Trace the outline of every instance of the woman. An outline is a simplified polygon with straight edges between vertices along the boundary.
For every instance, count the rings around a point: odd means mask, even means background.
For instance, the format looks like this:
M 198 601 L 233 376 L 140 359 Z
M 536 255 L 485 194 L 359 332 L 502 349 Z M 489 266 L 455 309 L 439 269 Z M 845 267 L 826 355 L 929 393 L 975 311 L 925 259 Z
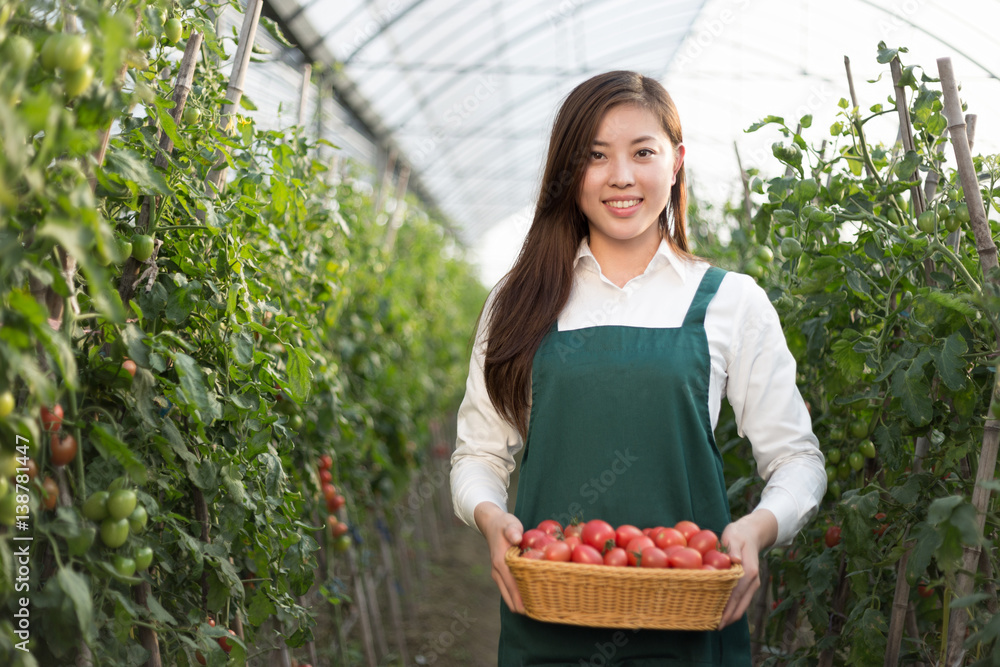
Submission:
M 770 300 L 751 278 L 717 269 L 689 254 L 685 228 L 684 148 L 678 114 L 669 95 L 654 79 L 619 70 L 594 77 L 571 91 L 556 117 L 534 219 L 515 265 L 488 300 L 480 320 L 465 397 L 458 416 L 458 445 L 452 459 L 452 490 L 457 515 L 485 536 L 502 599 L 499 665 L 748 665 L 750 661 L 746 610 L 758 586 L 758 554 L 775 544 L 785 546 L 814 514 L 826 488 L 824 461 L 795 381 L 795 367 Z M 529 528 L 550 517 L 564 523 L 570 516 L 653 527 L 687 519 L 716 532 L 745 572 L 724 610 L 721 630 L 709 632 L 619 631 L 537 622 L 527 617 L 503 554 Z M 750 439 L 759 473 L 767 482 L 759 504 L 748 516 L 731 521 L 722 464 L 713 436 L 723 395 L 732 403 L 741 432 Z M 506 512 L 506 489 L 515 454 L 524 445 L 515 512 Z

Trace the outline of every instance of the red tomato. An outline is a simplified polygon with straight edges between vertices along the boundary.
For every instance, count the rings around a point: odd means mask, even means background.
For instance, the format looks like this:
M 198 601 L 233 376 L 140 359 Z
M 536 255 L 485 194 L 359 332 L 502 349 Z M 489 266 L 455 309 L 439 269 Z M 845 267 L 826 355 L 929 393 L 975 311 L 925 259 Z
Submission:
M 51 411 L 45 406 L 42 407 L 40 412 L 42 425 L 44 431 L 59 431 L 64 415 L 63 407 L 59 404 L 56 404 Z
M 530 549 L 521 553 L 521 557 L 529 559 L 538 560 L 544 560 L 544 550 L 540 549 Z
M 642 533 L 643 535 L 648 537 L 652 537 L 652 533 L 657 529 L 654 527 L 648 527 L 642 529 Z
M 571 549 L 575 549 L 583 543 L 580 538 L 576 536 L 570 536 L 563 539 L 564 543 L 570 545 Z
M 669 558 L 671 554 L 672 554 L 679 550 L 679 549 L 686 548 L 686 545 L 673 545 L 663 549 Z
M 538 524 L 537 529 L 553 537 L 557 538 L 562 535 L 562 526 L 557 521 L 549 519 L 550 520 L 544 520 Z
M 703 555 L 709 551 L 718 549 L 719 543 L 718 539 L 714 532 L 708 529 L 697 532 L 688 539 L 688 546 L 697 550 Z
M 703 554 L 703 563 L 711 566 L 719 570 L 729 570 L 732 564 L 730 556 L 713 549 Z
M 529 529 L 523 534 L 520 546 L 523 549 L 539 549 L 543 548 L 555 539 L 540 530 L 534 529 Z
M 828 528 L 825 534 L 825 543 L 828 548 L 832 548 L 838 545 L 841 539 L 841 527 L 834 525 Z
M 879 522 L 879 526 L 872 529 L 873 534 L 879 537 L 883 535 L 886 530 L 888 526 L 885 522 L 886 514 L 882 512 L 878 512 L 874 517 Z
M 325 499 L 328 503 L 333 503 L 337 495 L 337 490 L 335 486 L 329 483 L 325 483 L 322 487 L 322 492 Z
M 631 540 L 625 548 L 628 558 L 628 562 L 630 566 L 634 566 L 638 565 L 639 556 L 646 547 L 656 547 L 652 539 L 643 535 L 639 535 Z
M 664 550 L 672 546 L 687 546 L 687 540 L 679 531 L 673 528 L 660 528 L 654 533 L 653 538 L 655 545 L 659 548 Z
M 129 373 L 130 377 L 134 377 L 137 371 L 137 366 L 135 361 L 129 359 L 125 359 L 122 364 L 122 367 Z
M 568 537 L 574 536 L 581 537 L 583 524 L 578 522 L 574 522 L 566 526 L 563 530 L 563 536 Z
M 666 554 L 660 549 L 655 546 L 650 546 L 643 549 L 640 556 L 640 563 L 641 567 L 650 568 L 668 568 L 668 560 Z
M 703 563 L 701 567 L 698 569 L 705 570 L 709 570 L 716 571 L 719 569 L 711 565 Z
M 595 519 L 586 523 L 583 528 L 581 536 L 583 543 L 592 547 L 602 553 L 609 548 L 613 548 L 615 544 L 616 533 L 613 527 L 608 523 L 602 520 Z
M 322 470 L 328 470 L 332 467 L 333 461 L 332 457 L 328 454 L 322 454 L 319 459 L 319 468 Z
M 929 598 L 935 594 L 934 587 L 928 587 L 925 582 L 921 582 L 917 588 L 917 592 L 920 597 L 925 598 Z
M 604 554 L 604 564 L 608 566 L 614 566 L 623 567 L 628 565 L 628 557 L 626 552 L 623 548 L 617 547 L 613 547 Z
M 692 521 L 680 521 L 673 527 L 677 530 L 686 538 L 689 542 L 692 536 L 700 531 L 700 527 Z
M 544 548 L 544 556 L 545 560 L 563 562 L 568 562 L 572 554 L 572 547 L 564 541 L 555 540 Z
M 233 645 L 226 637 L 221 637 L 216 640 L 222 649 L 228 654 L 231 652 Z M 231 629 L 229 629 L 229 634 L 234 637 L 238 635 Z
M 44 495 L 43 504 L 46 509 L 51 510 L 55 508 L 58 500 L 59 489 L 55 480 L 51 477 L 46 477 L 43 483 Z M 14 491 L 8 491 L 8 493 L 12 493 Z
M 596 549 L 586 544 L 581 544 L 573 550 L 571 558 L 572 562 L 587 564 L 600 565 L 604 564 L 604 560 L 600 552 Z
M 703 563 L 701 553 L 694 549 L 689 547 L 680 547 L 671 553 L 668 558 L 670 567 L 680 569 L 699 569 Z
M 625 548 L 633 538 L 642 536 L 642 531 L 633 525 L 623 524 L 616 529 L 616 544 L 618 547 Z
M 326 484 L 332 482 L 332 474 L 329 469 L 320 469 L 319 474 L 320 479 L 321 483 Z
M 71 435 L 67 435 L 60 440 L 57 434 L 53 434 L 50 443 L 51 454 L 50 461 L 54 466 L 64 466 L 71 462 L 75 457 L 78 449 L 76 439 Z
M 338 493 L 334 499 L 331 503 L 334 507 L 333 511 L 339 510 L 346 502 L 346 498 L 342 495 Z

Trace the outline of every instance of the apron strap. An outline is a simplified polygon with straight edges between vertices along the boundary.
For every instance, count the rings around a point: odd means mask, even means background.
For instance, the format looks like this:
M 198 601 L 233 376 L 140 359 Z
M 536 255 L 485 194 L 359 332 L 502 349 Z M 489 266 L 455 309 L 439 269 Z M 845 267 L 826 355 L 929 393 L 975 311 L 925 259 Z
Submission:
M 704 275 L 684 320 L 684 326 L 703 324 L 706 311 L 727 271 L 711 265 Z

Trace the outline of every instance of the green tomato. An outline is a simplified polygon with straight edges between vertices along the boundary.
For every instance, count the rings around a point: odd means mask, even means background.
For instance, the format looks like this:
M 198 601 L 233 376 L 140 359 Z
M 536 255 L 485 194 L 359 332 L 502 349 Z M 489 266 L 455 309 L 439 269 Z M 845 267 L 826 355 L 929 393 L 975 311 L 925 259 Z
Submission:
M 352 541 L 349 535 L 345 534 L 338 538 L 334 542 L 333 547 L 336 552 L 342 553 L 348 551 L 352 545 Z
M 828 485 L 836 481 L 837 477 L 837 467 L 833 465 L 829 465 L 825 467 L 826 472 Z
M 947 204 L 943 202 L 937 204 L 936 209 L 937 215 L 939 219 L 944 219 L 950 214 L 950 210 Z
M 137 497 L 135 491 L 128 489 L 120 489 L 111 493 L 107 501 L 107 510 L 110 517 L 114 519 L 127 519 L 137 507 Z
M 140 262 L 145 262 L 152 256 L 154 245 L 154 240 L 151 235 L 143 234 L 137 234 L 132 237 L 132 257 Z
M 7 61 L 11 63 L 17 72 L 27 71 L 30 67 L 34 59 L 35 52 L 33 43 L 29 40 L 19 35 L 11 35 L 5 40 L 4 47 L 4 51 Z
M 123 577 L 130 577 L 135 574 L 137 567 L 136 561 L 132 558 L 116 554 L 113 559 L 113 566 L 118 574 Z
M 135 561 L 136 571 L 145 571 L 151 565 L 153 558 L 153 551 L 151 547 L 145 546 L 136 550 L 135 557 Z
M 852 438 L 859 439 L 868 436 L 868 424 L 862 419 L 856 419 L 851 422 L 850 427 L 850 433 Z
M 917 226 L 919 230 L 925 233 L 930 234 L 935 231 L 937 214 L 933 209 L 929 209 L 920 214 L 917 221 Z
M 87 524 L 81 528 L 81 532 L 78 536 L 67 539 L 69 553 L 74 556 L 81 556 L 87 552 L 94 541 L 96 534 L 96 530 L 93 525 Z
M 770 247 L 766 246 L 760 246 L 757 251 L 757 259 L 760 263 L 765 264 L 769 264 L 773 262 L 774 256 L 773 252 Z
M 837 465 L 838 475 L 838 479 L 841 481 L 845 481 L 850 478 L 852 471 L 851 467 L 847 460 L 843 460 Z
M 963 202 L 957 206 L 955 213 L 958 220 L 962 223 L 968 223 L 971 219 L 967 203 Z
M 117 549 L 125 543 L 129 534 L 129 526 L 127 518 L 115 519 L 110 516 L 102 521 L 100 529 L 100 533 L 102 541 L 106 546 L 112 549 Z
M 178 18 L 174 17 L 169 19 L 168 19 L 164 25 L 164 35 L 171 44 L 176 44 L 182 37 L 183 26 Z
M 4 453 L 0 453 L 0 477 L 7 478 L 8 480 L 17 474 L 18 462 L 14 453 L 2 452 Z
M 948 198 L 952 201 L 959 201 L 963 198 L 964 194 L 962 188 L 952 188 L 947 191 Z
M 155 39 L 153 36 L 146 34 L 139 36 L 136 41 L 136 46 L 140 51 L 146 52 L 150 50 L 155 44 Z
M 961 222 L 956 214 L 952 213 L 945 220 L 945 224 L 946 230 L 950 233 L 956 232 L 961 226 Z
M 121 476 L 111 482 L 108 487 L 108 493 L 113 492 L 127 487 L 128 481 L 127 477 Z
M 855 471 L 860 471 L 864 466 L 864 456 L 860 452 L 856 451 L 850 454 L 848 458 L 848 462 L 851 469 Z
M 842 455 L 840 448 L 832 448 L 827 454 L 827 458 L 831 464 L 836 465 L 840 463 Z
M 97 491 L 90 496 L 85 502 L 83 506 L 82 511 L 85 517 L 93 521 L 101 521 L 108 516 L 107 503 L 110 493 L 107 491 Z
M 138 505 L 128 517 L 131 532 L 135 534 L 141 534 L 147 525 L 148 518 L 148 514 L 146 510 L 142 505 Z
M 834 426 L 830 428 L 829 436 L 832 441 L 841 441 L 845 439 L 845 430 L 843 426 Z
M 745 273 L 757 280 L 761 279 L 764 275 L 765 271 L 764 267 L 757 261 L 753 259 L 745 268 Z
M 191 106 L 187 106 L 184 110 L 183 115 L 183 119 L 186 124 L 197 124 L 201 118 L 201 112 L 198 108 Z
M 40 55 L 41 57 L 41 63 L 45 69 L 51 70 L 55 70 L 58 65 L 58 55 L 60 51 L 61 43 L 64 37 L 63 33 L 55 33 L 48 37 L 43 44 Z
M 827 492 L 829 494 L 835 499 L 839 499 L 842 493 L 841 485 L 839 481 L 836 481 L 828 485 Z
M 78 34 L 65 35 L 59 45 L 60 47 L 57 51 L 57 66 L 65 72 L 74 72 L 80 69 L 87 63 L 92 51 L 92 47 L 89 40 L 86 36 Z
M 865 439 L 867 440 L 863 440 L 859 446 L 858 451 L 866 458 L 875 458 L 876 454 L 876 449 L 874 443 L 869 439 Z
M 8 390 L 0 393 L 0 419 L 6 418 L 7 416 L 11 414 L 15 406 L 15 400 L 11 391 Z
M 93 80 L 94 74 L 94 69 L 89 65 L 86 65 L 74 71 L 67 72 L 64 77 L 64 84 L 66 96 L 71 99 L 78 96 L 89 88 Z
M 790 237 L 786 237 L 781 240 L 779 248 L 781 255 L 788 259 L 793 259 L 802 254 L 802 248 L 801 244 L 797 239 Z
M 131 242 L 120 238 L 117 241 L 117 246 L 118 256 L 121 262 L 131 256 L 133 248 Z
M 899 214 L 895 208 L 887 205 L 886 217 L 888 221 L 897 226 L 902 224 L 902 220 Z
M 0 498 L 5 497 L 8 493 L 10 489 L 10 483 L 7 477 L 0 477 Z

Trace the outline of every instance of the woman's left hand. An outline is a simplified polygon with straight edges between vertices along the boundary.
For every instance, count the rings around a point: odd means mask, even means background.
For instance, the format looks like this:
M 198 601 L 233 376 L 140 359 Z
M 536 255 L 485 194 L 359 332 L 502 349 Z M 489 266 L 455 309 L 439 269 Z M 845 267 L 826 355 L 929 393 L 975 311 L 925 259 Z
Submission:
M 728 548 L 728 552 L 733 562 L 742 565 L 744 569 L 744 576 L 738 581 L 724 610 L 720 624 L 720 629 L 740 619 L 746 611 L 761 583 L 759 577 L 759 554 L 773 544 L 777 536 L 777 520 L 769 510 L 760 509 L 728 525 L 723 532 L 721 539 L 722 544 Z

